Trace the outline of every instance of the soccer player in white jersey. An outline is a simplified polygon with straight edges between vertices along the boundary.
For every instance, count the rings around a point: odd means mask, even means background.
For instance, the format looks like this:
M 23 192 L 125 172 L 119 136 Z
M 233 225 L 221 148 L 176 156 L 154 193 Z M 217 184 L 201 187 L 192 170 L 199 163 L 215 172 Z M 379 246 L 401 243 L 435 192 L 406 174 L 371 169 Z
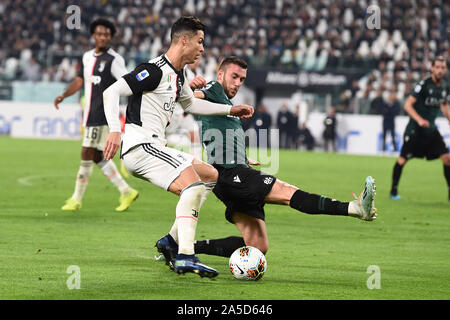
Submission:
M 115 211 L 125 211 L 138 196 L 138 192 L 129 186 L 122 177 L 111 159 L 105 159 L 103 155 L 104 146 L 109 130 L 104 113 L 103 102 L 103 91 L 118 79 L 128 72 L 123 58 L 108 46 L 116 31 L 114 24 L 104 18 L 99 18 L 91 23 L 90 28 L 91 35 L 95 41 L 95 48 L 84 53 L 82 60 L 82 68 L 77 76 L 62 95 L 57 97 L 54 102 L 55 107 L 59 110 L 59 104 L 67 97 L 72 95 L 81 89 L 84 83 L 86 103 L 83 116 L 84 135 L 81 154 L 81 163 L 77 176 L 73 195 L 68 199 L 61 209 L 65 211 L 73 211 L 81 209 L 83 197 L 89 181 L 95 163 L 109 180 L 117 187 L 121 195 L 119 199 L 120 204 Z
M 124 76 L 106 90 L 103 95 L 106 115 L 110 129 L 110 133 L 105 144 L 105 156 L 108 160 L 113 157 L 121 145 L 121 156 L 128 171 L 133 175 L 150 182 L 162 188 L 180 196 L 176 209 L 176 219 L 168 235 L 157 242 L 157 246 L 167 246 L 169 239 L 178 245 L 178 254 L 172 263 L 168 263 L 175 272 L 180 273 L 192 272 L 201 276 L 214 277 L 218 275 L 218 271 L 203 264 L 194 254 L 194 238 L 200 209 L 218 176 L 217 171 L 213 166 L 199 160 L 188 154 L 178 150 L 166 147 L 165 128 L 171 117 L 177 102 L 187 112 L 195 114 L 212 115 L 230 115 L 246 118 L 252 117 L 254 111 L 252 107 L 247 105 L 233 106 L 218 104 L 195 98 L 186 78 L 185 66 L 192 63 L 204 53 L 204 24 L 196 17 L 181 17 L 171 27 L 171 44 L 167 52 L 161 56 L 140 65 L 132 72 Z M 120 96 L 131 96 L 127 107 L 125 131 L 121 142 L 120 125 L 118 120 Z

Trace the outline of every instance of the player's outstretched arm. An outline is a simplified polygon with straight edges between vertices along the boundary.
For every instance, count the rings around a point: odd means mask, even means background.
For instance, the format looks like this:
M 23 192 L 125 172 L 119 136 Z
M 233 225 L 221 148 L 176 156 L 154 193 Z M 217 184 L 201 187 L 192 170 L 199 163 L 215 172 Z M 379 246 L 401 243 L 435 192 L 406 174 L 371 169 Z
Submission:
M 119 106 L 120 100 L 120 96 L 128 96 L 132 95 L 132 90 L 124 79 L 121 78 L 109 87 L 103 92 L 104 108 L 105 115 L 107 120 L 110 131 L 110 133 L 105 143 L 104 156 L 107 160 L 112 159 L 118 150 L 120 146 L 121 142 L 121 126 L 119 118 L 119 114 L 120 110 Z
M 192 98 L 187 100 L 179 101 L 184 110 L 185 111 L 192 114 L 209 116 L 216 115 L 232 115 L 241 117 L 245 118 L 250 117 L 253 113 L 253 107 L 244 105 L 236 106 L 232 106 L 225 104 L 214 103 L 207 100 L 196 98 L 192 96 Z
M 230 110 L 228 114 L 246 119 L 252 117 L 252 116 L 254 112 L 254 108 L 248 105 L 237 105 L 239 106 L 234 106 L 230 108 Z M 194 97 L 198 99 L 205 99 L 205 93 L 201 91 L 195 91 L 194 93 Z M 194 113 L 191 107 L 190 111 L 186 109 L 187 112 Z M 221 115 L 224 113 L 216 113 L 218 114 L 213 114 L 216 115 Z M 201 114 L 204 115 L 214 115 L 212 114 Z M 203 112 L 205 111 L 201 111 L 199 112 Z M 195 114 L 199 114 L 201 113 L 197 113 Z M 196 108 L 193 109 L 196 110 Z
M 77 76 L 68 87 L 63 94 L 55 98 L 54 103 L 55 108 L 58 110 L 59 108 L 59 103 L 60 103 L 66 98 L 72 95 L 78 91 L 80 90 L 83 85 L 84 81 L 82 77 Z
M 413 119 L 417 122 L 420 127 L 426 127 L 426 128 L 430 127 L 430 125 L 429 121 L 421 117 L 416 111 L 413 106 L 417 100 L 414 96 L 410 95 L 407 99 L 404 105 L 404 109 L 407 114 Z

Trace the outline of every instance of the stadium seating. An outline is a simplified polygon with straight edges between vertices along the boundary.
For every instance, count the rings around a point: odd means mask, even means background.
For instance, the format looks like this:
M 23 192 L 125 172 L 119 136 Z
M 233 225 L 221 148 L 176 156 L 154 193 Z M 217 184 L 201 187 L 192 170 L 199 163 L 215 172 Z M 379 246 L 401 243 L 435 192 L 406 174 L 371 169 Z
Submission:
M 179 1 L 175 0 L 120 0 L 80 2 L 81 12 L 81 29 L 69 30 L 64 22 L 68 15 L 65 9 L 75 1 L 60 1 L 42 0 L 37 7 L 32 0 L 5 0 L 0 3 L 0 80 L 23 80 L 70 81 L 76 72 L 82 52 L 91 48 L 92 44 L 89 40 L 89 22 L 100 16 L 109 18 L 117 24 L 119 31 L 113 42 L 114 48 L 125 57 L 130 68 L 143 61 L 162 53 L 169 43 L 168 27 L 182 14 L 191 14 L 200 17 L 207 26 L 206 39 L 206 63 L 201 65 L 203 75 L 211 77 L 222 55 L 235 54 L 245 57 L 253 67 L 296 68 L 310 70 L 365 69 L 368 75 L 359 81 L 359 90 L 355 96 L 362 98 L 372 98 L 380 85 L 385 90 L 396 90 L 400 99 L 411 90 L 412 84 L 425 74 L 434 55 L 439 53 L 449 57 L 450 2 L 443 0 L 418 0 L 378 1 L 381 17 L 380 30 L 366 28 L 366 11 L 371 1 L 325 0 L 318 1 L 294 0 L 261 1 L 257 0 L 212 1 L 200 0 Z M 31 80 L 27 74 L 31 57 L 40 65 L 36 75 Z

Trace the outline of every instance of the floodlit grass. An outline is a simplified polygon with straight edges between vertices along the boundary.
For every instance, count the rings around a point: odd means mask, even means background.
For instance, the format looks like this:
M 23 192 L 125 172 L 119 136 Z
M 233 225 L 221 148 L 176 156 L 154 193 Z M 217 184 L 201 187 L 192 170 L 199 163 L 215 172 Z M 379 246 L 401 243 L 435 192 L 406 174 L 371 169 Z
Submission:
M 228 269 L 228 260 L 220 257 L 199 255 L 203 262 L 219 270 L 220 274 L 215 280 L 203 279 L 193 274 L 177 276 L 162 261 L 155 261 L 155 241 L 168 232 L 174 219 L 177 197 L 141 180 L 131 177 L 128 183 L 140 191 L 140 197 L 125 214 L 114 212 L 120 194 L 95 167 L 80 211 L 75 213 L 62 212 L 59 208 L 72 193 L 80 159 L 80 142 L 15 139 L 1 137 L 0 142 L 1 157 L 0 165 L 0 299 L 209 299 L 261 299 L 265 300 L 338 299 L 450 299 L 450 206 L 441 161 L 413 160 L 405 167 L 400 185 L 401 201 L 392 201 L 388 197 L 394 158 L 286 151 L 280 151 L 280 167 L 277 177 L 306 191 L 348 201 L 352 199 L 351 192 L 360 193 L 366 176 L 371 174 L 377 181 L 378 219 L 370 223 L 348 217 L 314 216 L 301 213 L 288 207 L 269 205 L 265 206 L 270 246 L 267 256 L 268 270 L 260 282 L 235 281 Z M 238 230 L 224 219 L 224 206 L 212 193 L 201 211 L 197 232 L 197 239 L 207 239 L 238 235 Z M 81 289 L 68 290 L 67 281 L 71 275 L 67 270 L 72 265 L 80 267 Z M 379 266 L 381 289 L 368 290 L 367 281 L 372 274 L 367 272 L 368 266 Z

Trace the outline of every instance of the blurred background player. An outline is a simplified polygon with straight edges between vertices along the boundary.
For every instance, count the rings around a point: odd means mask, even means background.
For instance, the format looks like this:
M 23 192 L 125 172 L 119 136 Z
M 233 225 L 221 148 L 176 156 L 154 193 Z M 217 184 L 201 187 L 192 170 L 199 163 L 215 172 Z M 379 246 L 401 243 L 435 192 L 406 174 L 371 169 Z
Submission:
M 387 101 L 381 104 L 381 113 L 383 117 L 383 138 L 382 151 L 385 152 L 386 150 L 386 141 L 387 133 L 390 133 L 392 139 L 393 151 L 397 153 L 397 142 L 395 136 L 395 117 L 399 114 L 400 108 L 398 100 L 397 102 L 396 93 L 393 91 L 389 92 Z
M 350 216 L 369 221 L 376 219 L 376 210 L 374 206 L 375 183 L 372 177 L 367 177 L 364 190 L 358 198 L 351 202 L 342 202 L 320 195 L 307 193 L 272 176 L 251 168 L 250 165 L 258 165 L 259 163 L 246 157 L 244 132 L 239 118 L 230 116 L 218 115 L 214 116 L 199 116 L 202 126 L 201 138 L 208 155 L 208 162 L 216 168 L 219 174 L 218 181 L 212 192 L 226 205 L 225 217 L 229 222 L 235 224 L 243 237 L 237 237 L 233 236 L 222 239 L 196 241 L 194 252 L 228 257 L 238 248 L 245 245 L 253 246 L 266 253 L 268 249 L 268 238 L 266 230 L 264 206 L 267 203 L 285 205 L 302 212 L 312 214 L 324 214 Z M 232 56 L 224 59 L 219 68 L 216 81 L 209 82 L 205 89 L 193 92 L 195 96 L 212 102 L 232 105 L 231 99 L 235 96 L 247 77 L 247 65 L 245 61 L 237 57 Z M 165 257 L 172 257 L 177 251 L 177 246 L 166 248 Z M 220 132 L 222 139 L 215 138 Z M 226 133 L 231 131 L 235 134 L 230 136 Z
M 91 22 L 90 31 L 95 43 L 95 48 L 84 53 L 80 70 L 77 76 L 62 95 L 57 97 L 54 102 L 55 107 L 59 110 L 59 104 L 67 97 L 71 96 L 81 89 L 84 83 L 85 97 L 85 106 L 83 114 L 84 135 L 81 154 L 81 163 L 77 176 L 73 195 L 68 199 L 61 209 L 65 211 L 73 211 L 81 209 L 83 197 L 93 170 L 94 162 L 99 167 L 107 178 L 114 184 L 121 194 L 119 200 L 120 204 L 115 211 L 125 211 L 138 196 L 138 191 L 130 187 L 125 181 L 119 172 L 113 160 L 105 160 L 103 153 L 104 145 L 109 132 L 104 112 L 103 101 L 103 91 L 118 79 L 128 72 L 125 67 L 124 59 L 108 46 L 116 31 L 114 24 L 107 20 L 101 18 Z
M 330 107 L 328 113 L 323 122 L 325 127 L 323 132 L 324 144 L 324 148 L 327 153 L 330 149 L 330 145 L 332 151 L 335 152 L 337 151 L 336 138 L 336 130 L 337 122 L 334 107 Z
M 444 174 L 448 187 L 448 199 L 450 202 L 450 154 L 446 145 L 435 123 L 435 119 L 439 114 L 439 110 L 450 121 L 450 111 L 448 105 L 448 101 L 450 98 L 450 86 L 444 79 L 447 69 L 447 65 L 446 60 L 441 56 L 434 58 L 430 69 L 431 75 L 418 83 L 404 104 L 404 108 L 410 118 L 404 133 L 404 143 L 393 170 L 392 185 L 390 193 L 390 198 L 394 200 L 402 199 L 398 193 L 398 186 L 403 168 L 407 161 L 415 157 L 430 160 L 441 158 L 444 169 Z

